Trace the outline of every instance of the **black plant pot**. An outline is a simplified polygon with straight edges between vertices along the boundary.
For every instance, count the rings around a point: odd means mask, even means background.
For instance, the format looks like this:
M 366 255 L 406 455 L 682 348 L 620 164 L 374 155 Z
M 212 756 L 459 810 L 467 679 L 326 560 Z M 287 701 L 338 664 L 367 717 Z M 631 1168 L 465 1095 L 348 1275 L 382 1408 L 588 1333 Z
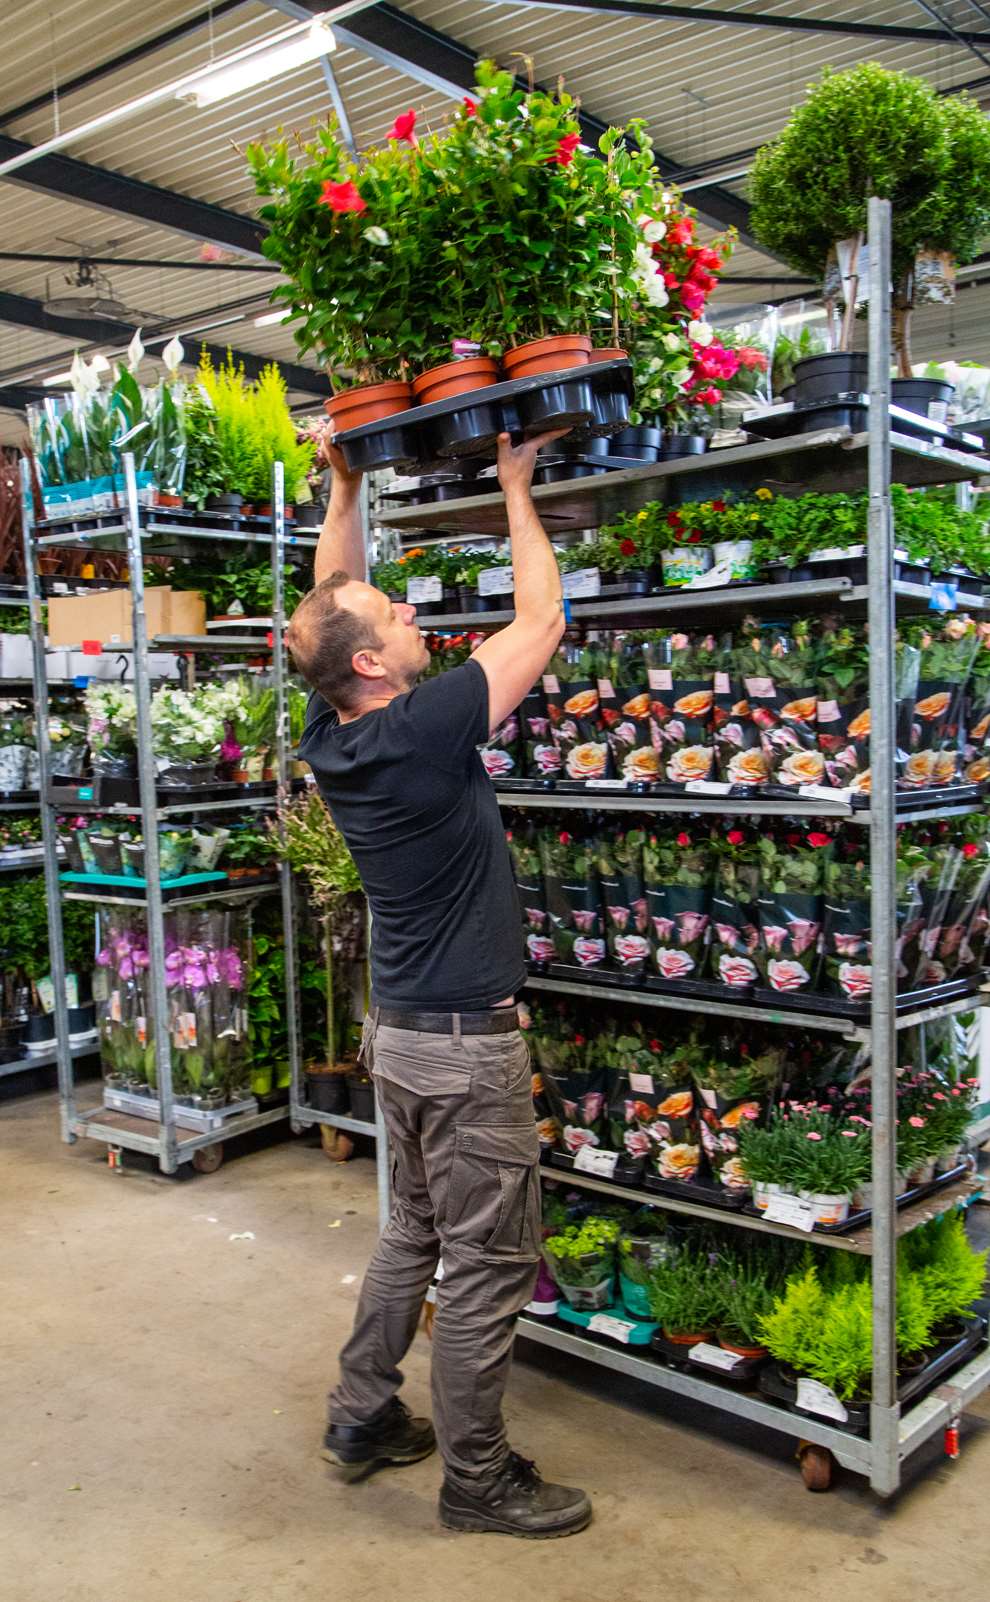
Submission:
M 324 510 L 319 504 L 312 502 L 297 507 L 295 520 L 297 528 L 321 528 L 324 518 Z
M 418 430 L 410 426 L 398 424 L 349 439 L 343 435 L 339 443 L 350 471 L 383 469 L 387 467 L 412 469 L 419 463 L 420 455 Z
M 233 492 L 219 495 L 213 495 L 206 498 L 204 505 L 205 510 L 229 513 L 239 512 L 244 504 L 244 496 Z
M 609 454 L 641 460 L 647 462 L 655 462 L 659 460 L 663 437 L 661 428 L 649 425 L 629 426 L 610 437 L 609 444 Z
M 480 402 L 435 417 L 429 424 L 425 455 L 449 459 L 475 455 L 492 449 L 504 425 L 502 407 L 496 402 Z
M 88 1034 L 96 1029 L 95 1005 L 91 1002 L 68 1010 L 68 1025 L 70 1037 Z
M 357 1120 L 373 1124 L 375 1116 L 375 1102 L 373 1086 L 358 1076 L 350 1074 L 347 1077 L 347 1085 L 350 1097 L 351 1115 Z
M 593 419 L 595 410 L 594 396 L 591 382 L 584 369 L 577 369 L 573 376 L 518 394 L 515 401 L 523 431 L 534 433 L 552 430 L 587 427 Z
M 945 423 L 948 405 L 955 392 L 955 386 L 946 381 L 934 379 L 913 378 L 909 379 L 893 379 L 891 386 L 891 399 L 893 404 L 936 422 Z
M 486 597 L 480 596 L 474 587 L 467 585 L 457 585 L 457 606 L 460 611 L 466 613 L 482 613 L 493 609 L 493 601 Z M 500 598 L 495 598 L 496 604 Z
M 868 387 L 868 356 L 864 353 L 846 353 L 836 352 L 802 358 L 794 364 L 794 404 L 799 405 L 827 399 L 839 394 L 850 392 L 864 392 Z
M 702 435 L 669 433 L 665 435 L 663 445 L 661 459 L 672 459 L 681 458 L 697 454 L 703 454 L 707 448 L 707 438 Z
M 0 1025 L 0 1062 L 18 1061 L 22 1053 L 23 1024 L 19 1021 L 9 1021 Z
M 55 1037 L 55 1023 L 53 1015 L 42 1012 L 30 1014 L 25 1025 L 22 1038 L 25 1045 L 29 1047 L 42 1047 L 54 1043 Z
M 629 380 L 626 374 L 604 375 L 596 382 L 592 366 L 592 380 L 594 407 L 594 415 L 590 426 L 592 434 L 607 437 L 613 435 L 627 426 L 630 405 Z M 604 382 L 611 376 L 612 382 Z
M 344 1114 L 349 1106 L 348 1093 L 348 1076 L 342 1073 L 306 1073 L 306 1082 L 308 1103 L 311 1108 L 322 1112 Z
M 620 598 L 624 596 L 644 596 L 649 594 L 652 586 L 651 570 L 644 568 L 636 568 L 613 573 L 603 574 L 602 593 L 609 598 Z
M 599 475 L 608 469 L 578 462 L 565 460 L 561 462 L 537 464 L 534 473 L 534 481 L 539 484 L 569 481 Z

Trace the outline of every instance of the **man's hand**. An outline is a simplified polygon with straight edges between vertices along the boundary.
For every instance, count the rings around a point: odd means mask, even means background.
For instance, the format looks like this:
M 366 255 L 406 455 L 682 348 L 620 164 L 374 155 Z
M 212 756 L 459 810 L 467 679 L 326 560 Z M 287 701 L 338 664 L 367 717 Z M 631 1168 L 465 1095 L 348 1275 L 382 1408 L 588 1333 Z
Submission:
M 322 439 L 318 458 L 332 468 L 332 483 L 327 513 L 314 560 L 314 582 L 318 583 L 336 571 L 346 571 L 354 580 L 365 581 L 367 573 L 361 510 L 361 492 L 363 470 L 349 470 L 341 448 L 332 444 L 332 429 L 328 428 Z
M 317 453 L 316 466 L 329 466 L 332 470 L 334 483 L 338 482 L 353 489 L 359 488 L 363 475 L 363 469 L 353 470 L 348 468 L 342 449 L 332 443 L 334 436 L 333 425 L 328 425 Z
M 564 429 L 546 433 L 528 440 L 517 446 L 513 446 L 508 432 L 498 435 L 497 469 L 500 484 L 504 493 L 508 494 L 512 491 L 526 491 L 530 489 L 538 451 L 544 446 L 564 436 L 569 430 Z

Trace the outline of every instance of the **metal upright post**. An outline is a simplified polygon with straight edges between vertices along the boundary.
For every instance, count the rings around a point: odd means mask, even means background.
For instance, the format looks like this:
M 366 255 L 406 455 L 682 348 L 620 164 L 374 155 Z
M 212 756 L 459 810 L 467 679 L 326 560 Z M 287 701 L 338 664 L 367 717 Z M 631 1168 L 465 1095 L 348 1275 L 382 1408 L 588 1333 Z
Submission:
M 285 627 L 284 576 L 286 539 L 284 463 L 275 460 L 272 469 L 272 529 L 271 552 L 273 589 L 272 632 L 272 655 L 276 702 L 276 745 L 279 800 L 286 801 L 290 794 L 289 771 L 289 729 L 286 656 L 284 640 Z M 290 1070 L 289 1117 L 294 1120 L 301 1098 L 301 1062 L 298 1008 L 297 951 L 294 890 L 290 865 L 282 859 L 279 871 L 283 917 L 287 1039 Z
M 869 323 L 868 560 L 869 684 L 871 715 L 871 885 L 872 997 L 871 1001 L 873 1217 L 873 1383 L 871 1413 L 871 1486 L 882 1495 L 892 1493 L 899 1481 L 895 1329 L 896 1253 L 895 1166 L 896 1158 L 896 841 L 893 547 L 890 490 L 890 392 L 891 334 L 890 298 L 891 210 L 889 201 L 870 198 L 868 211 L 869 267 Z
M 33 492 L 29 463 L 21 458 L 23 548 L 32 645 L 32 666 L 36 734 L 39 764 L 39 804 L 44 852 L 50 966 L 54 990 L 54 1007 L 61 1138 L 67 1143 L 74 1143 L 75 1100 L 72 1055 L 69 1034 L 61 894 L 54 813 L 49 803 L 51 772 L 51 751 L 49 731 L 46 648 L 42 615 L 42 600 L 35 570 Z
M 136 708 L 137 759 L 146 877 L 146 911 L 149 951 L 149 985 L 159 1107 L 159 1166 L 164 1173 L 174 1173 L 178 1165 L 165 976 L 164 918 L 161 891 L 155 761 L 153 754 L 147 630 L 140 514 L 133 452 L 122 453 L 126 503 L 125 521 L 132 601 L 134 684 Z

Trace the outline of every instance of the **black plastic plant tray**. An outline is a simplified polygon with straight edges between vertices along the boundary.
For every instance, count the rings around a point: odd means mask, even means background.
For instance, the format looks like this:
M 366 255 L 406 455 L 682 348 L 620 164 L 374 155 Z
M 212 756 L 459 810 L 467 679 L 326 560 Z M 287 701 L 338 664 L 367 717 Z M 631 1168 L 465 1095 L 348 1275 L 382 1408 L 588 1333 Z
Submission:
M 776 410 L 760 415 L 744 414 L 743 425 L 747 431 L 765 438 L 785 437 L 796 432 L 807 432 L 832 425 L 832 419 L 824 420 L 820 414 L 844 412 L 849 415 L 844 419 L 856 433 L 867 429 L 870 400 L 868 393 L 861 391 L 842 391 L 830 397 L 795 406 L 788 410 Z M 898 432 L 918 435 L 961 450 L 983 451 L 984 445 L 978 436 L 956 430 L 892 403 L 889 410 L 892 427 Z
M 787 566 L 783 561 L 767 563 L 767 572 L 771 582 L 780 585 L 838 577 L 848 578 L 855 586 L 868 583 L 868 558 L 864 555 L 829 558 Z M 893 581 L 924 585 L 929 584 L 931 577 L 930 569 L 920 564 L 894 558 L 893 564 Z
M 614 1174 L 609 1178 L 604 1175 L 592 1176 L 600 1179 L 602 1183 L 611 1183 L 618 1186 L 639 1187 L 643 1182 L 645 1167 L 645 1158 L 635 1159 L 619 1153 Z M 553 1150 L 550 1156 L 550 1163 L 553 1168 L 570 1171 L 575 1171 L 575 1154 Z
M 554 961 L 549 964 L 547 971 L 551 977 L 571 982 L 602 983 L 614 986 L 616 990 L 640 988 L 642 984 L 642 978 L 607 967 L 607 959 L 604 963 L 590 967 Z
M 51 805 L 69 810 L 117 806 L 130 807 L 137 811 L 140 807 L 140 786 L 137 778 L 120 778 L 102 775 L 95 775 L 91 778 L 50 785 L 48 798 Z M 207 802 L 230 801 L 233 805 L 239 800 L 274 797 L 278 788 L 275 780 L 243 784 L 219 781 L 206 785 L 184 786 L 155 786 L 158 806 L 198 805 Z
M 960 1366 L 975 1351 L 987 1343 L 987 1319 L 981 1315 L 965 1321 L 968 1326 L 962 1335 L 936 1352 L 920 1371 L 907 1377 L 898 1385 L 897 1394 L 902 1409 L 922 1399 L 937 1383 Z M 770 1363 L 763 1368 L 758 1381 L 760 1392 L 774 1401 L 783 1402 L 797 1417 L 817 1417 L 821 1416 L 797 1406 L 797 1382 L 786 1374 L 778 1363 Z M 869 1433 L 869 1405 L 845 1404 L 849 1416 L 847 1422 L 829 1419 L 832 1426 L 851 1434 L 864 1435 Z
M 896 803 L 898 815 L 921 809 L 929 809 L 942 806 L 951 807 L 971 805 L 980 801 L 986 792 L 986 785 L 971 783 L 960 783 L 953 785 L 943 785 L 923 788 L 897 789 L 896 794 Z M 856 794 L 851 797 L 852 810 L 868 810 L 870 806 L 870 794 Z
M 756 1388 L 760 1373 L 769 1361 L 768 1356 L 741 1359 L 733 1368 L 723 1370 L 706 1364 L 692 1363 L 688 1354 L 692 1348 L 670 1341 L 659 1328 L 651 1338 L 651 1350 L 669 1366 L 679 1370 L 688 1371 L 736 1390 L 751 1390 Z
M 896 1207 L 900 1209 L 910 1205 L 955 1183 L 969 1171 L 969 1166 L 965 1161 L 929 1181 L 909 1188 L 896 1197 Z M 810 1234 L 844 1235 L 870 1224 L 874 1211 L 870 1208 L 863 1208 L 857 1211 L 851 1211 L 842 1224 L 826 1225 L 816 1224 Z M 750 1202 L 746 1202 L 743 1209 L 749 1216 L 762 1217 L 763 1213 Z
M 36 802 L 40 803 L 40 792 L 37 788 L 32 790 L 0 791 L 0 801 L 4 804 L 18 804 Z
M 517 777 L 515 778 L 497 778 L 492 781 L 495 791 L 514 793 L 545 793 L 554 791 L 557 782 L 552 778 L 535 778 Z
M 341 433 L 335 437 L 351 470 L 402 466 L 406 468 L 491 452 L 500 431 L 529 436 L 560 428 L 595 427 L 596 396 L 625 395 L 627 402 L 632 398 L 632 368 L 627 359 L 618 359 L 504 382 L 409 410 Z M 616 427 L 624 426 L 620 420 L 613 420 Z
M 730 986 L 715 980 L 668 980 L 652 974 L 645 978 L 645 988 L 654 991 L 718 1001 L 749 1002 L 754 1000 L 754 988 L 752 984 L 743 986 Z
M 770 1006 L 780 1010 L 799 1010 L 852 1019 L 868 1020 L 870 1015 L 870 997 L 854 1000 L 805 991 L 782 993 L 759 985 L 754 992 L 754 999 L 762 1006 Z M 898 992 L 896 999 L 896 1012 L 900 1014 L 945 1002 L 971 993 L 975 995 L 983 976 L 981 973 L 910 991 Z
M 745 1193 L 733 1193 L 710 1179 L 686 1180 L 665 1179 L 656 1174 L 646 1173 L 643 1180 L 645 1188 L 658 1194 L 666 1195 L 700 1205 L 718 1208 L 724 1211 L 740 1211 L 745 1208 L 746 1198 Z

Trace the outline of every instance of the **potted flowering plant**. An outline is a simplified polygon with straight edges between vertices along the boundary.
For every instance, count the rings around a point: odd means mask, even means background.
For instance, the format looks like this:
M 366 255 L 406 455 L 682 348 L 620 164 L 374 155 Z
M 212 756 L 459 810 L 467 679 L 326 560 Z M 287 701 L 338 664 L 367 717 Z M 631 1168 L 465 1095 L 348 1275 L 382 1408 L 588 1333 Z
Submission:
M 651 831 L 644 843 L 644 873 L 653 958 L 658 973 L 665 982 L 699 978 L 704 971 L 711 910 L 712 853 L 709 832 L 695 823 L 693 827 Z
M 754 830 L 735 826 L 723 832 L 713 832 L 715 870 L 711 901 L 712 938 L 711 959 L 713 978 L 735 989 L 744 989 L 757 981 L 759 971 L 754 960 L 759 945 L 758 900 L 760 877 L 759 837 Z
M 722 1299 L 718 1277 L 712 1272 L 713 1266 L 710 1254 L 702 1249 L 683 1246 L 674 1256 L 661 1260 L 654 1265 L 649 1287 L 649 1302 L 654 1319 L 660 1324 L 665 1339 L 677 1346 L 687 1348 L 709 1339 L 714 1333 L 722 1312 Z
M 214 779 L 224 733 L 223 713 L 217 708 L 209 686 L 202 690 L 186 691 L 165 685 L 154 692 L 151 705 L 152 743 L 161 785 L 169 786 L 206 785 Z
M 564 641 L 554 655 L 542 680 L 554 744 L 560 754 L 563 776 L 570 781 L 607 777 L 609 764 L 609 748 L 605 737 L 598 688 L 601 653 L 596 645 Z
M 766 1097 L 781 1080 L 785 1069 L 785 1053 L 779 1046 L 769 1046 L 761 1052 L 753 1052 L 748 1045 L 727 1035 L 710 1044 L 701 1042 L 693 1077 L 699 1102 L 701 1142 L 715 1178 L 729 1192 L 746 1192 L 751 1182 L 739 1156 L 739 1130 L 764 1116 Z
M 981 640 L 974 622 L 968 617 L 951 613 L 940 625 L 919 621 L 899 625 L 899 636 L 921 651 L 920 666 L 913 721 L 911 753 L 898 779 L 907 789 L 954 782 L 959 772 L 964 724 L 966 687 Z
M 133 688 L 127 685 L 90 679 L 85 691 L 84 706 L 87 718 L 87 739 L 95 772 L 122 777 L 132 777 L 136 771 L 136 706 Z
M 942 978 L 947 979 L 977 972 L 981 966 L 986 943 L 988 920 L 987 902 L 990 897 L 990 819 L 984 814 L 975 814 L 960 820 L 958 840 L 959 860 L 950 896 L 943 912 L 942 922 L 932 956 Z
M 601 655 L 597 686 L 603 723 L 607 732 L 608 744 L 616 774 L 628 780 L 651 780 L 659 777 L 659 761 L 651 738 L 650 703 L 645 636 L 637 633 L 612 635 L 611 648 Z
M 646 652 L 650 690 L 650 712 L 653 743 L 659 753 L 663 778 L 670 784 L 681 785 L 710 778 L 714 765 L 713 723 L 714 677 L 718 656 L 715 636 L 662 630 L 649 635 Z
M 717 774 L 720 781 L 734 787 L 748 788 L 765 786 L 769 779 L 769 767 L 763 752 L 759 726 L 754 722 L 745 680 L 759 670 L 751 642 L 759 635 L 742 633 L 738 642 L 732 634 L 723 635 L 717 643 L 713 679 L 713 733 Z
M 532 965 L 543 965 L 553 960 L 555 953 L 554 941 L 551 935 L 546 893 L 544 886 L 539 839 L 532 827 L 524 825 L 505 830 L 512 862 L 516 887 L 522 912 L 527 958 Z
M 575 963 L 583 970 L 603 965 L 607 954 L 602 918 L 601 895 L 593 843 L 575 837 L 568 831 L 551 826 L 541 831 L 539 845 L 552 937 L 557 961 L 565 963 Z
M 966 716 L 964 746 L 964 777 L 969 782 L 983 783 L 990 775 L 990 627 L 984 622 L 976 625 L 979 641 L 973 663 L 966 703 Z
M 854 1001 L 868 1000 L 872 989 L 869 861 L 863 841 L 850 831 L 836 839 L 833 850 L 826 855 L 823 930 L 825 989 L 833 994 Z
M 763 834 L 759 840 L 760 866 L 760 890 L 758 904 L 760 940 L 755 959 L 768 986 L 776 992 L 817 991 L 821 963 L 820 938 L 823 922 L 826 857 L 833 843 L 831 834 L 813 830 L 803 834 L 794 828 L 780 835 Z
M 825 761 L 817 745 L 817 695 L 818 649 L 808 620 L 796 620 L 786 629 L 770 626 L 744 631 L 758 671 L 744 679 L 754 721 L 759 728 L 771 782 L 789 788 L 822 782 L 826 775 Z
M 643 876 L 643 852 L 646 835 L 640 828 L 599 834 L 596 844 L 597 863 L 605 914 L 608 951 L 612 964 L 630 978 L 639 978 L 645 973 L 650 953 L 649 922 Z

